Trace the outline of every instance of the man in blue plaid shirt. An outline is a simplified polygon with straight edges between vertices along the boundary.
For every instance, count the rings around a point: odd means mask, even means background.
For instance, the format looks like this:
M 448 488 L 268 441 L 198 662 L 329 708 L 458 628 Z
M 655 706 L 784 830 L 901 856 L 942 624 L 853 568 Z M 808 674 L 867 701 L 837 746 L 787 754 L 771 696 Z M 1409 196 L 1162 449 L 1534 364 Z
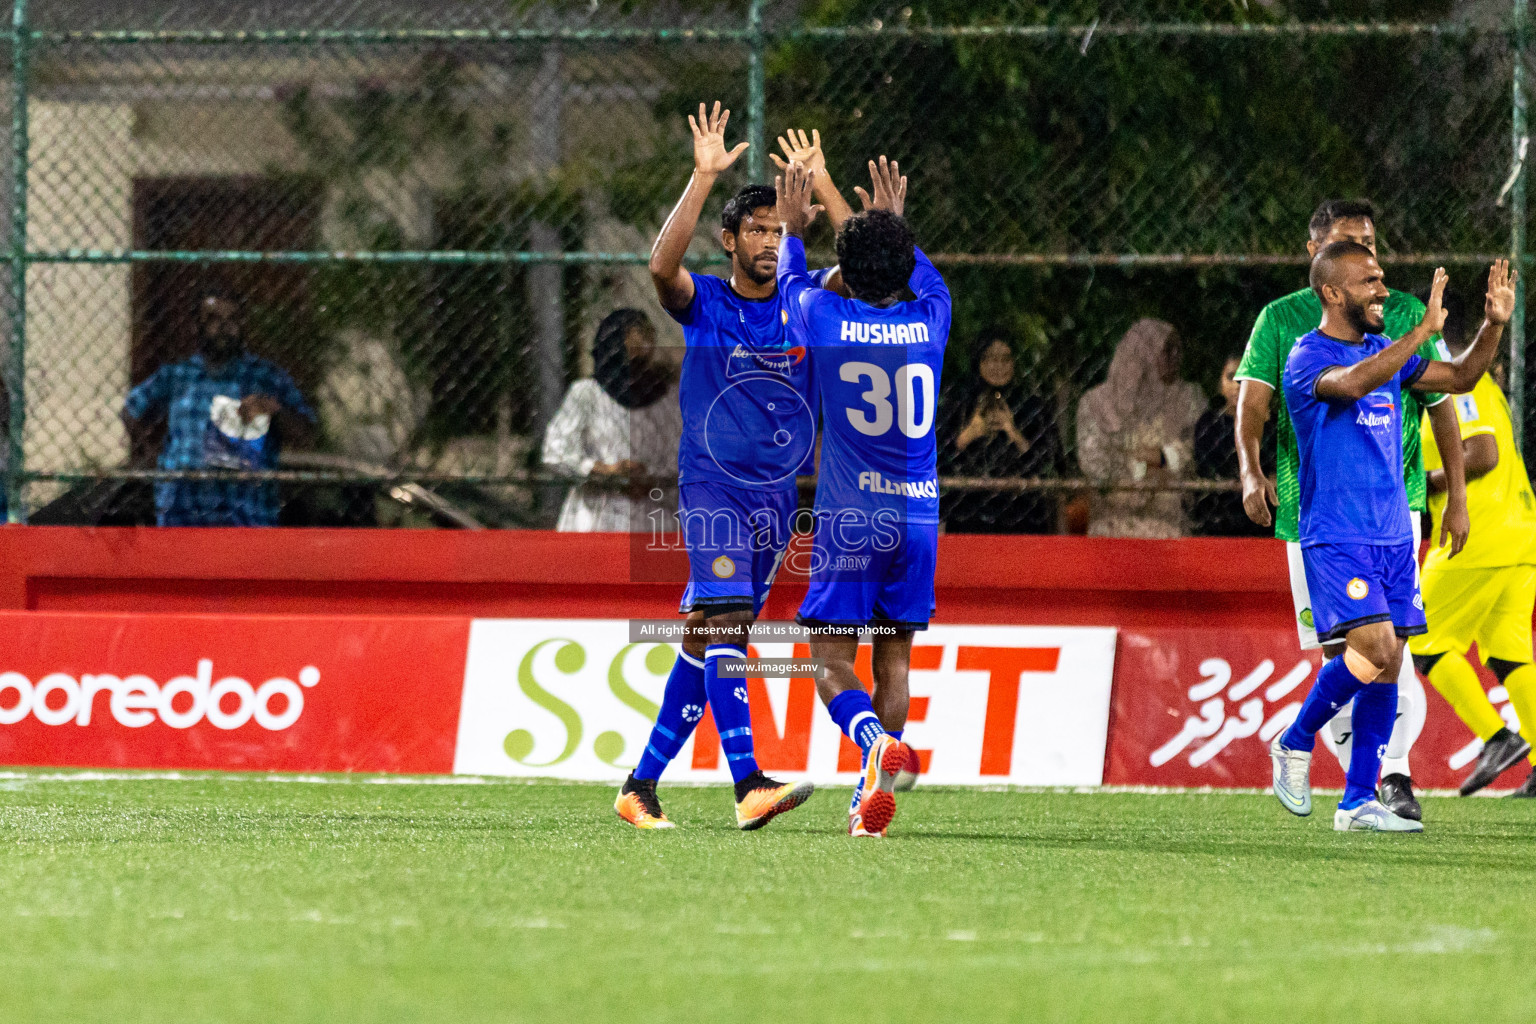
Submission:
M 199 352 L 186 361 L 162 366 L 128 394 L 123 415 L 131 422 L 162 416 L 167 417 L 167 437 L 157 464 L 163 470 L 209 470 L 256 471 L 276 468 L 281 440 L 302 437 L 314 423 L 316 416 L 288 373 L 278 366 L 245 351 L 239 319 L 240 307 L 229 294 L 210 288 L 199 302 Z M 157 523 L 162 526 L 276 526 L 280 508 L 276 485 L 245 480 L 159 480 L 155 485 Z

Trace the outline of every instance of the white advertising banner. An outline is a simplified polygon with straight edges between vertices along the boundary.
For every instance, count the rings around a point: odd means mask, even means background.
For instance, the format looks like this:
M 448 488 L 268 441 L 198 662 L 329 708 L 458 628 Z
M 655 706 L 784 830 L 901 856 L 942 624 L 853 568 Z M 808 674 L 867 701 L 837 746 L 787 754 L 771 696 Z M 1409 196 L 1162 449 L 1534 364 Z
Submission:
M 1098 785 L 1103 778 L 1116 640 L 1114 628 L 936 625 L 913 641 L 912 707 L 905 737 L 924 761 L 926 780 L 936 784 Z M 523 620 L 475 620 L 471 626 L 454 765 L 456 773 L 621 781 L 643 751 L 677 648 L 668 644 L 630 644 L 627 620 Z M 824 711 L 811 678 L 746 680 L 753 716 L 754 743 L 761 768 L 775 777 L 851 785 L 857 775 L 859 756 Z M 707 714 L 665 776 L 670 782 L 729 780 L 713 721 Z M 805 645 L 764 643 L 748 651 L 760 658 L 808 657 Z M 869 646 L 860 647 L 859 675 L 868 681 Z

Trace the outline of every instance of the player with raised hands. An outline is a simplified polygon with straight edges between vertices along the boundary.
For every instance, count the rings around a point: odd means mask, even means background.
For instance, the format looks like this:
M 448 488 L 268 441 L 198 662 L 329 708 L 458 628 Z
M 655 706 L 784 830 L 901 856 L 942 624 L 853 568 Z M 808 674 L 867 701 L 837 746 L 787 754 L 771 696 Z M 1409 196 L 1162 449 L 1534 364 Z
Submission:
M 707 706 L 711 707 L 734 784 L 738 827 L 751 831 L 803 802 L 813 791 L 811 783 L 785 784 L 767 777 L 756 764 L 745 680 L 719 676 L 719 659 L 745 658 L 749 629 L 761 609 L 787 546 L 798 501 L 796 475 L 810 468 L 816 423 L 807 400 L 808 366 L 803 350 L 791 348 L 775 277 L 782 231 L 773 187 L 749 183 L 725 204 L 718 238 L 732 262 L 729 278 L 689 272 L 682 264 L 710 191 L 750 144 L 725 145 L 730 112 L 718 102 L 688 117 L 694 145 L 694 172 L 654 245 L 648 267 L 661 304 L 683 328 L 686 344 L 679 389 L 684 429 L 679 452 L 680 522 L 691 574 L 679 609 L 688 615 L 688 636 L 671 672 L 647 747 L 614 803 L 620 818 L 640 828 L 671 828 L 656 795 L 656 781 L 692 733 Z M 813 281 L 820 287 L 828 272 L 821 271 Z
M 895 815 L 895 781 L 912 760 L 912 749 L 887 731 L 887 722 L 904 722 L 913 632 L 926 628 L 933 611 L 938 519 L 937 454 L 933 429 L 943 356 L 950 325 L 950 296 L 941 276 L 915 244 L 903 214 L 907 184 L 895 162 L 871 161 L 872 191 L 858 191 L 865 208 L 842 224 L 836 242 L 842 279 L 852 299 L 818 289 L 807 272 L 803 235 L 823 207 L 813 203 L 816 175 L 797 160 L 790 163 L 776 185 L 784 230 L 778 273 L 792 338 L 808 349 L 823 432 L 810 584 L 797 619 L 812 630 L 811 652 L 827 669 L 817 687 L 835 723 L 863 751 L 862 780 L 850 809 L 849 832 L 856 836 L 882 836 Z M 872 632 L 875 707 L 852 668 L 862 630 Z M 907 287 L 916 295 L 914 301 L 900 301 Z
M 1416 576 L 1416 552 L 1402 472 L 1402 390 L 1458 394 L 1471 390 L 1491 363 L 1514 306 L 1514 274 L 1502 259 L 1490 271 L 1483 323 L 1472 345 L 1451 361 L 1425 360 L 1415 350 L 1443 327 L 1445 270 L 1436 270 L 1426 314 L 1417 326 L 1395 342 L 1384 336 L 1385 277 L 1371 250 L 1356 241 L 1337 241 L 1325 246 L 1313 260 L 1309 280 L 1324 308 L 1321 326 L 1298 340 L 1287 360 L 1282 385 L 1299 444 L 1300 544 L 1319 637 L 1324 643 L 1344 639 L 1345 651 L 1322 667 L 1293 724 L 1272 741 L 1273 790 L 1285 809 L 1300 816 L 1311 813 L 1309 769 L 1316 734 L 1345 702 L 1354 699 L 1354 739 L 1344 794 L 1333 819 L 1335 830 L 1422 832 L 1422 823 L 1393 813 L 1377 799 L 1376 782 L 1397 707 L 1397 680 L 1406 638 L 1426 632 L 1426 622 Z

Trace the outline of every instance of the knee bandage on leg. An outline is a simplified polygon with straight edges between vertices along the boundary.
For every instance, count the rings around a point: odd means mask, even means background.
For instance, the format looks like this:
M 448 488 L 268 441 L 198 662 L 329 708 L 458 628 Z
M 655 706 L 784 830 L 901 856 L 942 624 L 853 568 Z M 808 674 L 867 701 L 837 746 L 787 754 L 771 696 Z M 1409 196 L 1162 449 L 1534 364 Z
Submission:
M 1368 658 L 1351 647 L 1345 649 L 1343 657 L 1346 667 L 1351 674 L 1362 683 L 1369 683 L 1381 676 L 1383 669 Z

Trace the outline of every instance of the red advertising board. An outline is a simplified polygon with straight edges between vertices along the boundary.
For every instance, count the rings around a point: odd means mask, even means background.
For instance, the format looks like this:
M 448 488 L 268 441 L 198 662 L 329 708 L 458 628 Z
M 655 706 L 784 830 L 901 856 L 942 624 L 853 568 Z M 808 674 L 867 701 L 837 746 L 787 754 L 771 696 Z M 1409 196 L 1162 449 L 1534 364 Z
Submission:
M 0 764 L 146 768 L 435 773 L 452 771 L 468 619 L 155 616 L 0 613 Z
M 1146 629 L 1120 631 L 1105 772 L 1105 784 L 1183 787 L 1268 787 L 1271 779 L 1268 741 L 1292 721 L 1315 676 L 1320 652 L 1301 655 L 1293 629 Z M 1420 788 L 1455 788 L 1465 776 L 1476 751 L 1471 734 L 1433 688 L 1420 683 L 1427 712 L 1423 729 L 1411 752 L 1412 777 Z M 1342 787 L 1344 774 L 1325 737 L 1319 738 L 1311 776 L 1319 787 Z M 1499 780 L 1502 787 L 1518 786 L 1528 769 L 1521 763 Z M 1498 701 L 1503 692 L 1495 686 L 1490 695 Z

